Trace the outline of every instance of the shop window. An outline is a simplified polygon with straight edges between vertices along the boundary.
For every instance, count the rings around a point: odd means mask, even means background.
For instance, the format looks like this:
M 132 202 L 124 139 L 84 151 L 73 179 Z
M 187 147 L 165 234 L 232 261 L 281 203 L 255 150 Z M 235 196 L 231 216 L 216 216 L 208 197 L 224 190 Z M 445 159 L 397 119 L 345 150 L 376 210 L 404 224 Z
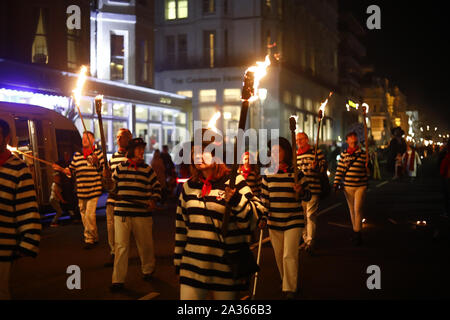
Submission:
M 200 90 L 199 93 L 199 101 L 200 103 L 211 102 L 216 102 L 216 90 L 214 89 L 210 89 L 212 90 Z
M 124 104 L 120 104 L 114 103 L 113 106 L 113 116 L 124 117 L 128 117 L 129 115 L 129 106 L 128 106 Z
M 102 121 L 104 134 L 105 135 L 106 145 L 106 150 L 107 152 L 111 152 L 112 150 L 112 146 L 111 142 L 113 141 L 107 141 L 109 140 L 108 137 L 109 128 L 111 125 L 111 121 L 109 120 L 104 120 Z M 100 147 L 103 148 L 103 146 L 101 144 L 101 134 L 98 119 L 94 119 L 95 128 L 94 132 L 95 140 L 100 142 Z
M 136 106 L 136 119 L 141 120 L 148 120 L 148 109 L 149 108 L 145 107 Z
M 79 108 L 81 112 L 81 113 L 86 114 L 93 114 L 93 105 L 91 101 L 92 100 L 84 99 L 82 98 L 80 101 Z
M 181 125 L 185 126 L 187 122 L 187 117 L 186 113 L 182 112 L 179 112 L 174 115 L 176 125 Z
M 181 95 L 191 98 L 193 97 L 193 92 L 190 90 L 186 91 L 177 91 L 177 94 L 180 95 Z
M 301 109 L 302 107 L 302 99 L 300 95 L 295 95 L 295 99 L 294 103 L 297 108 Z
M 174 122 L 174 118 L 173 116 L 174 112 L 172 111 L 168 111 L 168 110 L 163 112 L 163 121 L 166 122 Z
M 237 88 L 238 89 L 224 89 L 224 94 L 223 98 L 224 102 L 240 102 L 241 100 L 241 89 Z
M 160 122 L 161 121 L 162 113 L 160 110 L 150 109 L 150 120 L 152 121 L 156 121 Z
M 224 106 L 223 109 L 223 113 L 222 115 L 224 123 L 224 131 L 229 130 L 233 132 L 235 132 L 238 128 L 239 119 L 240 113 L 240 107 L 238 106 Z

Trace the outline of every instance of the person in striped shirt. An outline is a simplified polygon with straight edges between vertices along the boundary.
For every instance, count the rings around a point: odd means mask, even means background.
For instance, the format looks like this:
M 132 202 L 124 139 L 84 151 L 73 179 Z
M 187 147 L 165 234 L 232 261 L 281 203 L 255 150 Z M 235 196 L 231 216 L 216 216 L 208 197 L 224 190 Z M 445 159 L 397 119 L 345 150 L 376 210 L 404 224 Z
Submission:
M 237 250 L 240 246 L 249 244 L 252 231 L 256 228 L 257 218 L 262 216 L 263 208 L 259 199 L 255 197 L 242 175 L 237 175 L 235 189 L 228 188 L 230 181 L 229 169 L 216 157 L 214 152 L 204 152 L 204 148 L 210 144 L 203 140 L 203 146 L 192 146 L 191 177 L 183 186 L 178 202 L 176 213 L 176 227 L 174 261 L 176 272 L 179 276 L 181 300 L 202 300 L 206 299 L 208 292 L 213 292 L 213 299 L 224 300 L 235 300 L 239 291 L 247 290 L 249 285 L 249 278 L 234 279 L 230 267 L 225 262 L 223 258 L 225 250 L 232 251 Z M 231 204 L 231 210 L 228 227 L 228 232 L 225 237 L 219 236 L 227 203 Z
M 264 175 L 262 182 L 261 199 L 265 207 L 265 215 L 268 221 L 269 233 L 282 283 L 282 290 L 287 299 L 294 299 L 297 291 L 299 262 L 299 252 L 298 247 L 305 223 L 303 210 L 301 202 L 311 200 L 311 193 L 307 187 L 307 181 L 304 180 L 304 175 L 300 170 L 298 174 L 298 184 L 295 184 L 294 173 L 294 169 L 292 161 L 292 147 L 287 139 L 281 137 L 277 140 L 271 141 L 269 145 L 272 161 L 278 164 L 278 172 Z M 264 228 L 266 223 L 264 218 L 260 224 L 260 228 Z M 296 193 L 299 193 L 299 200 L 296 199 Z
M 118 132 L 116 138 L 117 143 L 118 147 L 118 151 L 114 153 L 109 161 L 109 165 L 110 171 L 108 172 L 105 171 L 105 178 L 110 181 L 112 173 L 119 164 L 128 160 L 126 155 L 127 151 L 127 147 L 132 138 L 132 135 L 129 129 L 124 128 L 120 128 Z M 106 208 L 107 226 L 108 242 L 110 249 L 110 253 L 111 257 L 110 261 L 105 264 L 105 267 L 112 267 L 114 263 L 114 251 L 115 253 L 114 244 L 114 205 L 115 201 L 110 193 L 107 200 Z
M 82 152 L 77 151 L 73 156 L 70 164 L 68 168 L 63 168 L 56 164 L 53 165 L 53 169 L 63 172 L 69 177 L 75 175 L 80 212 L 84 228 L 84 233 L 85 249 L 92 249 L 98 242 L 98 233 L 96 221 L 96 209 L 98 200 L 102 192 L 102 170 L 104 163 L 103 154 L 101 150 L 95 147 L 95 138 L 92 132 L 87 131 L 83 133 L 82 144 Z
M 119 291 L 123 289 L 127 273 L 128 265 L 129 246 L 130 234 L 133 233 L 136 243 L 141 261 L 141 268 L 144 280 L 150 280 L 155 270 L 155 257 L 153 239 L 153 225 L 152 212 L 156 207 L 156 202 L 161 200 L 161 187 L 153 168 L 144 162 L 144 156 L 146 143 L 140 138 L 135 138 L 129 142 L 127 150 L 127 161 L 117 165 L 112 175 L 112 179 L 116 185 L 117 197 L 114 204 L 115 253 L 114 266 L 112 277 L 112 282 L 111 291 Z
M 307 134 L 303 133 L 298 133 L 296 136 L 296 143 L 298 147 L 297 156 L 297 164 L 299 168 L 303 173 L 306 181 L 308 181 L 308 187 L 311 192 L 311 199 L 308 201 L 303 201 L 302 204 L 303 210 L 306 216 L 306 227 L 303 233 L 303 238 L 304 242 L 301 247 L 305 249 L 308 253 L 312 254 L 315 245 L 316 225 L 316 215 L 318 211 L 321 192 L 320 174 L 326 172 L 327 168 L 327 162 L 323 152 L 319 148 L 317 151 L 317 159 L 315 155 L 315 150 L 310 146 Z
M 253 193 L 256 197 L 259 197 L 260 193 L 262 178 L 259 169 L 253 156 L 249 152 L 245 152 L 242 156 L 242 163 L 239 168 L 238 172 L 243 176 L 247 183 L 247 184 L 251 189 Z
M 366 152 L 362 151 L 358 145 L 358 137 L 355 132 L 351 132 L 346 137 L 346 141 L 349 147 L 345 151 L 341 153 L 335 177 L 334 184 L 335 193 L 338 189 L 343 189 L 348 205 L 354 233 L 352 237 L 352 242 L 357 246 L 362 245 L 362 239 L 361 235 L 363 214 L 363 208 L 367 190 L 368 182 L 368 177 L 366 165 Z
M 0 118 L 0 224 L 1 228 L 0 237 L 0 300 L 11 299 L 10 284 L 10 279 L 13 260 L 25 256 L 36 257 L 39 251 L 41 224 L 36 197 L 34 183 L 29 169 L 24 162 L 15 156 L 6 148 L 10 140 L 10 128 L 8 123 Z

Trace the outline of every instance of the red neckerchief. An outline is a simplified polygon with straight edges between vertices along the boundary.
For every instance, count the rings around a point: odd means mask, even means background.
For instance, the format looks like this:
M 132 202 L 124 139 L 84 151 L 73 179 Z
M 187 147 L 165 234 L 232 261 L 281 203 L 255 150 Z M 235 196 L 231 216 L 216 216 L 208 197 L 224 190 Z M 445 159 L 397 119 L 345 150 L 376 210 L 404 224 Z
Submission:
M 358 146 L 354 148 L 348 147 L 347 149 L 347 153 L 350 155 L 354 155 L 352 154 L 360 148 Z
M 297 155 L 301 155 L 307 152 L 311 149 L 311 147 L 309 144 L 304 148 L 299 148 L 297 151 Z
M 128 159 L 129 164 L 128 167 L 128 168 L 133 167 L 134 167 L 134 168 L 137 172 L 138 164 L 140 163 L 131 159 Z
M 92 148 L 83 148 L 82 152 L 83 150 L 84 159 L 88 159 L 86 158 L 93 153 L 92 150 Z
M 201 194 L 202 197 L 208 196 L 211 190 L 212 190 L 211 177 L 209 177 L 206 179 L 200 178 L 200 179 L 203 183 Z
M 245 168 L 245 166 L 241 166 L 241 170 L 240 168 L 241 173 L 244 177 L 246 180 L 251 172 L 251 167 L 248 167 L 248 169 Z
M 285 163 L 283 162 L 279 164 L 279 170 L 284 171 L 282 172 L 287 173 L 288 169 L 288 165 Z
M 3 166 L 4 163 L 6 163 L 6 161 L 10 158 L 11 154 L 10 150 L 7 149 L 7 150 L 0 154 L 0 167 Z
M 119 147 L 118 152 L 123 154 L 126 153 L 126 149 L 124 148 L 125 149 L 120 148 Z
M 408 166 L 408 161 L 410 161 L 409 167 L 409 171 L 414 171 L 415 154 L 415 150 L 412 150 L 411 155 L 411 157 L 410 158 L 408 152 L 406 152 L 406 166 Z

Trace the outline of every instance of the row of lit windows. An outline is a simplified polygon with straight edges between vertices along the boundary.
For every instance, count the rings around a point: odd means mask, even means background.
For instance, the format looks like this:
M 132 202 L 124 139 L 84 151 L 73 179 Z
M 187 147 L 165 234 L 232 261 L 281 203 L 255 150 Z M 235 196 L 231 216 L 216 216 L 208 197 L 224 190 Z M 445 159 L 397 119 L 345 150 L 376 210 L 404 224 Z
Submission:
M 183 19 L 188 18 L 188 0 L 165 0 L 165 19 L 170 20 Z M 216 11 L 216 0 L 203 0 L 202 6 L 202 10 L 203 14 L 214 14 Z M 228 0 L 223 0 L 223 4 L 224 12 L 227 13 L 228 7 Z
M 314 102 L 310 99 L 306 98 L 306 99 L 302 98 L 302 96 L 297 94 L 293 94 L 289 91 L 285 90 L 282 97 L 282 102 L 287 105 L 291 105 L 294 106 L 299 109 L 303 109 L 307 111 L 313 112 L 317 112 L 319 110 L 321 103 L 319 102 L 312 103 Z
M 241 89 L 236 88 L 223 89 L 223 102 L 241 102 Z M 205 89 L 203 90 L 199 90 L 199 103 L 209 103 L 217 101 L 217 89 Z M 178 91 L 177 94 L 185 96 L 191 98 L 193 97 L 193 91 L 189 90 L 184 91 Z

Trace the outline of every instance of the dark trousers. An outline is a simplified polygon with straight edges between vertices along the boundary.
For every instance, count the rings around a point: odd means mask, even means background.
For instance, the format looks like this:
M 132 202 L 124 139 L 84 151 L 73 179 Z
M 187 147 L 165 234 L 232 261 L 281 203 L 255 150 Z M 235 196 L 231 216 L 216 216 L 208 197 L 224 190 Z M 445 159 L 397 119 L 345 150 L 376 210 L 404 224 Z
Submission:
M 444 203 L 444 208 L 446 213 L 449 214 L 450 212 L 449 207 L 450 209 L 449 203 L 450 179 L 446 178 L 442 178 L 442 191 Z

